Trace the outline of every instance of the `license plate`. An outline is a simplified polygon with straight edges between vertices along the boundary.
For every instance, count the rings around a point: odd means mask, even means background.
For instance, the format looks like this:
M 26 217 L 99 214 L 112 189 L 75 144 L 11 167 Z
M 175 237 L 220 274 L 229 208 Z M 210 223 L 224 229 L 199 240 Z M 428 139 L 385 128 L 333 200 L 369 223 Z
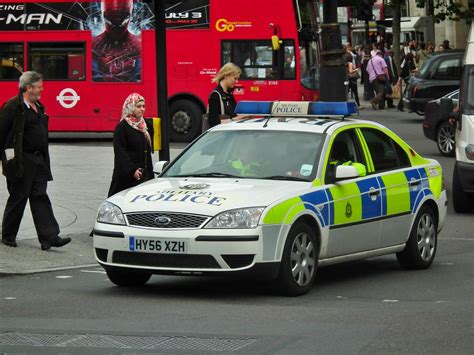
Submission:
M 187 245 L 185 240 L 160 239 L 150 238 L 142 238 L 130 236 L 129 241 L 129 251 L 144 252 L 169 253 L 176 254 L 183 254 L 187 253 Z

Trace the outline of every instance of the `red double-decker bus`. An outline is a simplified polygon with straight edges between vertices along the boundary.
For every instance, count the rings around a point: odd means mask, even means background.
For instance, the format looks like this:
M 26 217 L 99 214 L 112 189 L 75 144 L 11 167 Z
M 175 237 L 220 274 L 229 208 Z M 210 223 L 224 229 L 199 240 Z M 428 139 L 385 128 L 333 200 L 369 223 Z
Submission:
M 0 104 L 18 93 L 18 78 L 22 71 L 33 70 L 43 74 L 45 90 L 42 99 L 50 117 L 50 132 L 66 132 L 72 136 L 80 132 L 111 132 L 120 118 L 121 106 L 128 93 L 137 92 L 147 98 L 147 116 L 157 116 L 154 15 L 152 2 L 136 0 L 123 0 L 57 1 L 51 0 L 46 2 L 22 1 L 0 1 Z M 224 63 L 233 62 L 242 68 L 242 75 L 234 94 L 238 100 L 317 100 L 319 96 L 319 69 L 318 8 L 316 0 L 235 0 L 166 0 L 167 50 L 170 137 L 172 141 L 188 142 L 200 134 L 202 114 L 206 111 L 208 95 L 213 89 L 212 78 Z

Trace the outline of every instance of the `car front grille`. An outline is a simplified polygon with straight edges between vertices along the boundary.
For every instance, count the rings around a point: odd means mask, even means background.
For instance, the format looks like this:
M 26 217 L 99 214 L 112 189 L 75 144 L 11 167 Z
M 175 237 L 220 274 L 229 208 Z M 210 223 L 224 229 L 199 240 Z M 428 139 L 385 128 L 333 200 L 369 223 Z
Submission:
M 128 265 L 158 267 L 180 268 L 193 269 L 220 269 L 220 266 L 212 255 L 186 254 L 171 254 L 149 253 L 130 252 L 122 251 L 115 251 L 113 254 L 113 262 L 116 263 Z
M 130 226 L 146 227 L 151 228 L 165 228 L 169 229 L 178 228 L 198 228 L 206 222 L 209 217 L 200 215 L 177 213 L 146 212 L 148 213 L 132 213 L 126 215 L 128 222 Z

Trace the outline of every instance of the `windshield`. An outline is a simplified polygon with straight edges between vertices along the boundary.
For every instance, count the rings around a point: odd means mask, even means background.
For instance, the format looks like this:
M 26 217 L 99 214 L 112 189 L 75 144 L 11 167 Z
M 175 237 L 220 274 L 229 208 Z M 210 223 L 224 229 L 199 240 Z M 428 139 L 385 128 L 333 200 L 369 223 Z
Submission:
M 299 33 L 300 66 L 301 78 L 301 84 L 306 88 L 313 90 L 320 90 L 320 51 L 318 38 L 319 28 L 319 18 L 317 0 L 298 0 L 296 10 L 300 12 L 296 14 Z
M 322 138 L 321 134 L 302 132 L 262 130 L 257 131 L 239 130 L 223 131 L 209 132 L 203 136 L 183 153 L 166 171 L 162 176 L 169 177 L 211 177 L 220 178 L 225 177 L 279 180 L 312 181 L 316 173 L 317 157 Z

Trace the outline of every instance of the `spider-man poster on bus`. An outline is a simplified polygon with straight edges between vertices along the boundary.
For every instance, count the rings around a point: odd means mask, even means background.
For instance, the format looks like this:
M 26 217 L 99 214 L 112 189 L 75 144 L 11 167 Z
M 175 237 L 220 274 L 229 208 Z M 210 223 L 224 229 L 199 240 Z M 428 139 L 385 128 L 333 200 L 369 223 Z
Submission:
M 92 37 L 92 80 L 96 82 L 140 82 L 142 78 L 142 30 L 154 29 L 153 1 L 145 2 L 141 0 L 93 0 L 89 2 L 32 2 L 0 3 L 0 31 L 14 31 L 23 30 L 27 31 L 44 30 L 80 30 L 91 31 Z M 167 28 L 209 28 L 209 0 L 165 0 L 166 9 L 165 20 Z

